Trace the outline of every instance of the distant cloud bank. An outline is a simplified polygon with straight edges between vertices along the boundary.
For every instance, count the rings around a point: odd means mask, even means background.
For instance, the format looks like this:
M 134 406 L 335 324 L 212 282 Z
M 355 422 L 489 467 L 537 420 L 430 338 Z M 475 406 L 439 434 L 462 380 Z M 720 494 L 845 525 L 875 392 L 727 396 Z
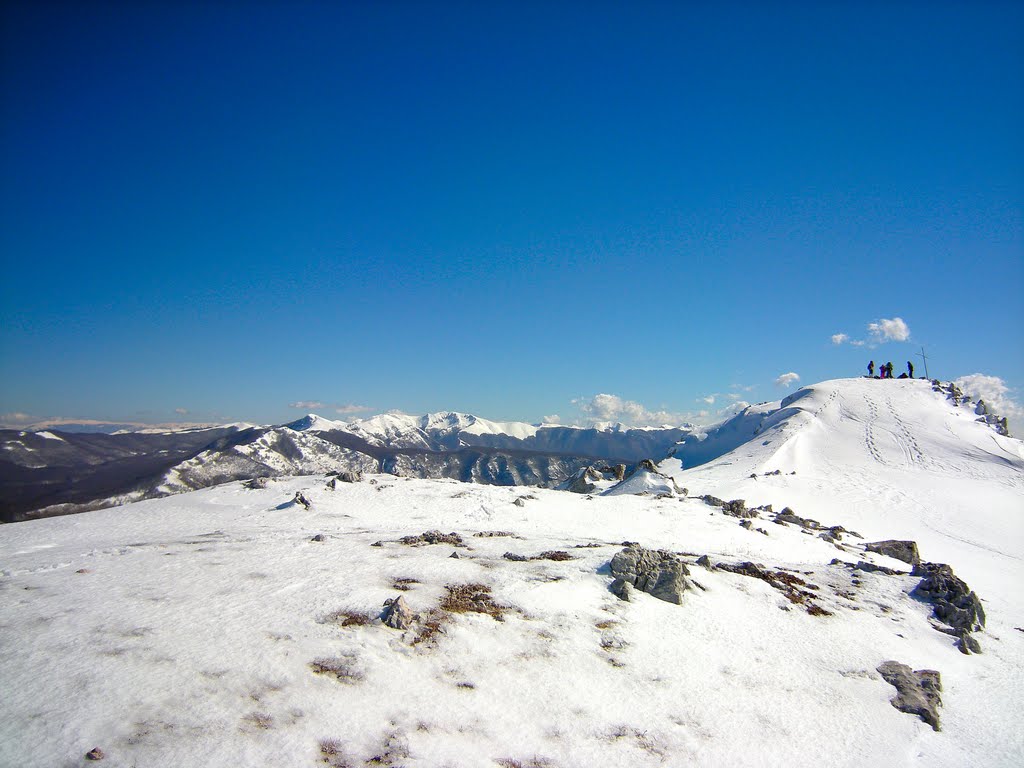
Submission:
M 306 411 L 331 410 L 338 414 L 349 414 L 365 412 L 372 410 L 372 407 L 354 404 L 347 404 L 327 403 L 316 400 L 301 400 L 288 404 L 292 408 Z

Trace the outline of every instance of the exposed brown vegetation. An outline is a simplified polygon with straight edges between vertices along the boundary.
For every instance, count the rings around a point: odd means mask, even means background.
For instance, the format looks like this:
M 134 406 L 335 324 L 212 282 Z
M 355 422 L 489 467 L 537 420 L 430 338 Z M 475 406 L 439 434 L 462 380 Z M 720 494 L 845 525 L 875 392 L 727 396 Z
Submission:
M 369 624 L 378 617 L 369 614 L 360 612 L 356 612 L 345 609 L 339 609 L 321 618 L 318 623 L 336 623 L 343 627 L 360 626 L 364 626 Z
M 393 579 L 392 588 L 401 591 L 407 591 L 412 589 L 412 585 L 421 583 L 417 579 L 405 577 Z
M 321 657 L 308 664 L 314 673 L 332 675 L 341 683 L 352 684 L 362 681 L 364 677 L 363 673 L 355 668 L 353 657 L 337 657 L 333 658 Z
M 545 551 L 533 558 L 534 559 L 557 561 L 565 561 L 574 559 L 567 551 Z
M 451 532 L 447 534 L 437 530 L 430 530 L 415 536 L 406 536 L 399 539 L 399 543 L 410 546 L 417 546 L 437 544 L 448 544 L 456 546 L 465 546 L 462 538 L 457 532 Z

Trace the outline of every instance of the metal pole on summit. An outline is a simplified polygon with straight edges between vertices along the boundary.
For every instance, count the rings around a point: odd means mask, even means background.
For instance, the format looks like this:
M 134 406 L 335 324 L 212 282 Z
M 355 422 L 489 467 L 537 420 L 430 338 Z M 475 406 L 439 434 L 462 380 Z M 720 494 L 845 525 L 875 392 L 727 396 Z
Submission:
M 927 357 L 925 353 L 924 347 L 922 345 L 920 353 L 914 353 L 918 356 L 922 357 L 924 363 L 926 378 L 931 379 L 928 373 L 927 362 Z

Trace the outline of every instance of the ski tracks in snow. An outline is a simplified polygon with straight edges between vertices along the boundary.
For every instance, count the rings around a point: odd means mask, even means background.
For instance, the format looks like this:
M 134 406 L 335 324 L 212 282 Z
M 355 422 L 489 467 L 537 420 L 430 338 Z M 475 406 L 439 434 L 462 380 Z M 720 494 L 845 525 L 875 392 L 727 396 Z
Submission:
M 883 458 L 877 446 L 875 434 L 875 424 L 878 418 L 878 407 L 874 400 L 868 397 L 864 397 L 868 408 L 868 417 L 865 422 L 865 442 L 868 452 L 875 461 L 886 466 L 887 462 Z
M 903 452 L 908 464 L 913 467 L 923 467 L 927 462 L 914 436 L 897 412 L 890 397 L 886 397 L 885 404 L 897 425 L 898 431 L 894 436 L 898 445 Z

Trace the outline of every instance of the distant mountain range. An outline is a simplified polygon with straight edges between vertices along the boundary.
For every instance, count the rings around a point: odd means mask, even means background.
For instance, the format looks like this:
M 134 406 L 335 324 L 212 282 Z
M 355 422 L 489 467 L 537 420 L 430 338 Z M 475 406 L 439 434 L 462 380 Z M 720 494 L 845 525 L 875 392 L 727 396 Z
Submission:
M 716 426 L 701 429 L 693 425 L 633 428 L 618 424 L 590 428 L 492 421 L 459 412 L 440 412 L 419 416 L 391 413 L 349 422 L 330 420 L 312 413 L 281 426 L 239 424 L 175 431 L 123 431 L 112 434 L 68 432 L 0 430 L 0 520 L 7 522 L 79 512 L 251 478 L 338 473 L 349 470 L 421 478 L 448 478 L 473 483 L 586 489 L 593 485 L 584 472 L 592 466 L 591 480 L 610 465 L 625 464 L 627 471 L 643 459 L 672 459 L 687 470 L 716 460 L 745 445 L 769 444 L 781 424 L 800 409 L 795 403 L 812 389 L 807 387 L 779 402 L 751 406 Z M 969 405 L 973 417 L 1005 435 L 1006 422 L 988 413 L 984 403 L 971 403 L 950 384 L 944 392 L 960 407 Z M 598 481 L 594 487 L 605 489 L 608 483 Z
M 0 518 L 5 522 L 77 512 L 254 477 L 332 473 L 348 470 L 389 473 L 415 477 L 441 477 L 488 484 L 554 486 L 593 462 L 634 463 L 645 457 L 660 457 L 696 431 L 694 427 L 629 428 L 619 424 L 590 428 L 495 422 L 455 411 L 423 415 L 385 414 L 351 422 L 335 421 L 311 413 L 288 424 L 273 426 L 239 424 L 176 431 L 152 429 L 106 433 L 0 430 Z

